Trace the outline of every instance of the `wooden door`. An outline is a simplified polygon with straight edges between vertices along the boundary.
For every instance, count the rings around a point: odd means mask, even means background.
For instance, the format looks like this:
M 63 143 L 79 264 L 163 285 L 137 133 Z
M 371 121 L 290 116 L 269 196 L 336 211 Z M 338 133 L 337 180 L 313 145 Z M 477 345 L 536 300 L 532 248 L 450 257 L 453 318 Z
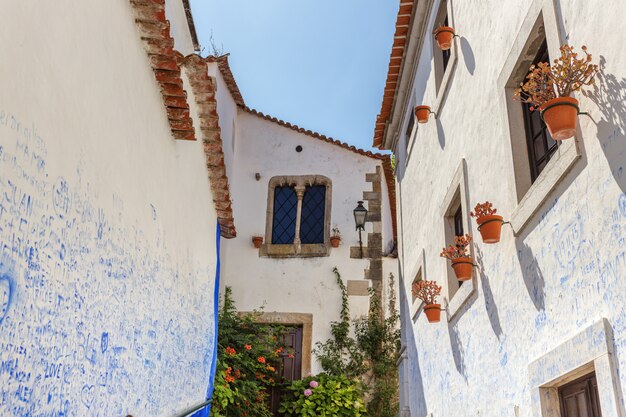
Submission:
M 601 417 L 601 411 L 599 406 L 597 381 L 594 373 L 569 383 L 559 388 L 559 396 L 561 404 L 561 413 L 562 417 Z
M 302 353 L 302 327 L 288 327 L 282 337 L 282 343 L 285 348 L 280 355 L 280 359 L 278 373 L 281 378 L 282 384 L 275 386 L 272 390 L 270 399 L 271 403 L 271 410 L 275 416 L 279 416 L 278 410 L 280 405 L 281 397 L 285 386 L 296 380 L 301 379 Z

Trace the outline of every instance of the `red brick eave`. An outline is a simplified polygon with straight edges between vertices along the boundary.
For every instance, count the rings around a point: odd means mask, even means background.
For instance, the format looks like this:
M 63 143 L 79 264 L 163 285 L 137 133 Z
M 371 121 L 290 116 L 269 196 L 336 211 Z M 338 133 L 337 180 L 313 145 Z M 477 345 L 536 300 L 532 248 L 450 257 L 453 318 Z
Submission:
M 383 141 L 386 128 L 397 93 L 398 80 L 405 53 L 405 48 L 414 7 L 414 0 L 400 0 L 400 5 L 396 23 L 396 28 L 394 36 L 394 40 L 390 57 L 386 82 L 381 106 L 381 110 L 376 119 L 373 141 L 373 147 L 380 149 L 384 146 Z
M 207 62 L 213 62 L 217 63 L 218 68 L 233 99 L 238 106 L 244 107 L 245 103 L 242 96 L 228 62 L 228 58 L 229 54 L 219 56 L 215 56 L 211 55 L 206 57 Z
M 388 195 L 391 213 L 394 243 L 397 239 L 397 220 L 395 199 L 396 199 L 395 177 L 393 171 L 391 156 L 388 154 L 382 154 L 364 150 L 324 135 L 314 131 L 308 130 L 299 126 L 271 116 L 245 106 L 240 106 L 241 110 L 294 131 L 342 148 L 357 154 L 382 161 L 383 168 L 388 191 Z
M 216 82 L 208 76 L 207 62 L 195 54 L 185 57 L 173 49 L 174 41 L 170 34 L 170 25 L 165 16 L 165 0 L 129 0 L 135 15 L 135 21 L 161 93 L 167 117 L 173 137 L 180 140 L 197 140 L 186 92 L 183 88 L 183 81 L 181 75 L 181 64 L 186 66 L 198 109 L 206 162 L 213 200 L 221 230 L 221 237 L 232 238 L 236 236 L 229 188 L 225 170 L 224 157 L 216 108 L 215 90 Z

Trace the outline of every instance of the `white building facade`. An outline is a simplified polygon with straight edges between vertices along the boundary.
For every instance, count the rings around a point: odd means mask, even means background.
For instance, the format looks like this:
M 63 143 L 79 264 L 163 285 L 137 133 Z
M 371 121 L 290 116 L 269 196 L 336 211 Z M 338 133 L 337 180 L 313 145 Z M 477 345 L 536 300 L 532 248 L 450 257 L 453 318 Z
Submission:
M 534 0 L 526 2 L 465 2 L 454 0 L 401 1 L 382 113 L 378 116 L 374 145 L 396 153 L 403 351 L 400 366 L 402 412 L 407 416 L 544 416 L 623 416 L 626 377 L 626 179 L 622 172 L 626 157 L 625 120 L 626 55 L 623 50 L 626 32 L 610 29 L 622 26 L 626 5 L 616 1 L 602 4 L 564 0 Z M 560 46 L 567 43 L 579 50 L 585 44 L 601 68 L 596 83 L 585 94 L 575 93 L 581 108 L 575 139 L 532 141 L 532 133 L 541 131 L 511 96 L 537 56 L 557 57 Z M 459 286 L 448 261 L 438 255 L 459 230 L 474 236 L 470 251 L 475 260 L 473 279 Z M 506 221 L 499 244 L 484 244 L 470 213 L 476 204 L 491 201 Z M 442 322 L 428 324 L 419 301 L 412 298 L 411 284 L 420 279 L 437 281 L 442 287 Z M 452 26 L 458 36 L 446 56 L 436 45 L 432 33 L 439 26 Z M 429 105 L 434 113 L 426 124 L 413 123 L 413 110 L 417 105 Z
M 235 234 L 221 143 L 204 141 L 204 127 L 216 125 L 217 117 L 211 109 L 215 85 L 208 76 L 208 64 L 194 54 L 195 42 L 186 1 L 170 0 L 166 6 L 164 1 L 3 2 L 0 17 L 0 182 L 0 416 L 172 416 L 206 400 L 215 342 L 214 298 L 220 224 L 222 237 L 232 238 Z
M 223 251 L 222 286 L 231 286 L 238 311 L 263 311 L 260 320 L 283 324 L 296 329 L 295 363 L 288 366 L 298 370 L 292 376 L 298 377 L 321 372 L 321 368 L 312 352 L 318 342 L 324 342 L 331 337 L 330 323 L 340 319 L 341 292 L 332 269 L 337 268 L 348 290 L 351 313 L 354 318 L 367 315 L 369 304 L 368 288 L 375 287 L 386 302 L 389 296 L 390 275 L 397 281 L 397 261 L 395 253 L 395 228 L 394 183 L 390 156 L 361 150 L 315 132 L 307 130 L 246 107 L 225 57 L 213 57 L 212 71 L 217 81 L 217 104 L 226 159 L 231 185 L 234 215 L 237 220 L 237 237 L 224 243 Z M 362 254 L 353 212 L 360 200 L 369 212 L 362 234 Z M 330 240 L 334 228 L 340 232 L 341 242 L 338 247 L 332 247 Z M 264 240 L 258 249 L 251 240 L 256 236 Z

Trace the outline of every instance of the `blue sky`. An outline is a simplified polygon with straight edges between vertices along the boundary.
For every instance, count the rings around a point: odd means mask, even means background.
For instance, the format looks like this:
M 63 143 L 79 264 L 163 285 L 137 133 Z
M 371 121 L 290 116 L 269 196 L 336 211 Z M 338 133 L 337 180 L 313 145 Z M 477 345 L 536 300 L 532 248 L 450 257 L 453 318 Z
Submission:
M 212 32 L 214 42 L 230 55 L 229 61 L 237 82 L 247 105 L 262 112 L 366 149 L 371 149 L 375 119 L 380 109 L 399 2 L 395 0 L 191 0 L 198 37 L 205 56 L 211 52 L 209 40 Z

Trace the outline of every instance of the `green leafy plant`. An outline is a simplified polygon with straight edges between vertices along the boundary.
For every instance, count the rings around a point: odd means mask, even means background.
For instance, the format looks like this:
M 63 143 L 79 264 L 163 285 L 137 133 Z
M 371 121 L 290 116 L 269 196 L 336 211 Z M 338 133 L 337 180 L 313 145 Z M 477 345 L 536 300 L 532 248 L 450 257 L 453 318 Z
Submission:
M 383 314 L 379 297 L 374 290 L 370 288 L 370 308 L 367 318 L 351 320 L 349 311 L 347 290 L 336 267 L 334 269 L 335 277 L 342 294 L 342 301 L 340 313 L 340 320 L 331 324 L 331 338 L 325 342 L 317 344 L 314 352 L 325 372 L 331 376 L 353 378 L 357 379 L 366 387 L 366 399 L 368 414 L 377 417 L 395 417 L 399 408 L 397 372 L 396 364 L 400 345 L 400 332 L 398 328 L 399 316 L 395 308 L 394 276 L 390 274 L 388 317 Z
M 242 315 L 237 312 L 232 297 L 232 289 L 226 286 L 223 304 L 219 314 L 218 358 L 211 412 L 211 417 L 273 417 L 268 405 L 268 391 L 276 382 L 280 355 L 287 353 L 279 342 L 284 329 L 280 327 L 256 323 L 257 313 Z
M 358 380 L 352 379 L 342 375 L 334 375 L 321 374 L 296 381 L 287 387 L 279 411 L 287 417 L 313 416 L 318 417 L 358 417 L 367 415 L 362 387 Z
M 514 97 L 522 102 L 532 104 L 531 110 L 542 107 L 548 101 L 557 97 L 567 97 L 573 92 L 579 90 L 585 85 L 590 85 L 594 83 L 594 78 L 598 71 L 598 65 L 591 63 L 592 55 L 588 53 L 586 46 L 582 46 L 584 57 L 578 58 L 578 55 L 570 45 L 564 44 L 560 49 L 560 56 L 553 63 L 543 62 L 531 66 L 525 82 L 514 92 Z

